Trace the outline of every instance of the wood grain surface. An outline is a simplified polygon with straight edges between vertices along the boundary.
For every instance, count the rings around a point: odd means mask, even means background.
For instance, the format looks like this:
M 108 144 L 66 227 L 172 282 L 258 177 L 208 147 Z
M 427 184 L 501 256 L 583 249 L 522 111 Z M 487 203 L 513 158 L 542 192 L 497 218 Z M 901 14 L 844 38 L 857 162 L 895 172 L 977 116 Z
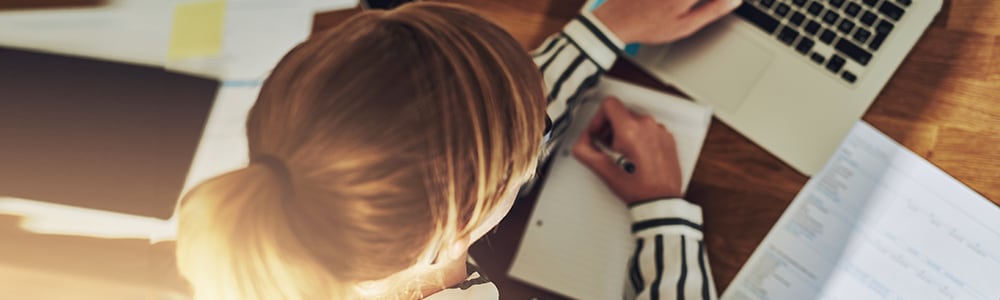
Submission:
M 996 99 L 1000 93 L 1000 2 L 989 0 L 946 0 L 943 10 L 865 115 L 863 119 L 996 203 L 1000 204 L 1000 109 Z M 712 124 L 687 197 L 704 207 L 705 234 L 714 276 L 720 293 L 725 288 L 808 178 L 800 174 L 729 127 L 715 120 Z M 449 0 L 465 4 L 506 29 L 528 49 L 535 47 L 547 36 L 556 32 L 577 13 L 583 1 L 531 0 Z M 498 284 L 503 299 L 558 299 L 562 297 L 508 278 L 506 274 L 535 201 L 529 198 L 518 203 L 496 231 L 473 247 L 472 252 L 484 270 Z M 620 60 L 609 74 L 659 89 L 668 90 L 635 67 Z M 314 28 L 320 30 L 335 26 L 358 10 L 318 14 Z

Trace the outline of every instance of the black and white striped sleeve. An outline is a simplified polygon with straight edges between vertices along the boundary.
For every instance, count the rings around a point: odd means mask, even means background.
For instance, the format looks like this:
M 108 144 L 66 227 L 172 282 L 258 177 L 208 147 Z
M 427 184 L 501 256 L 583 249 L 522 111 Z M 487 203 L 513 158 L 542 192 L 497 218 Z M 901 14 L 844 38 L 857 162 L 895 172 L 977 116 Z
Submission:
M 641 204 L 630 208 L 633 220 L 632 231 L 636 245 L 633 255 L 630 259 L 625 299 L 716 299 L 717 297 L 703 240 L 701 207 L 681 199 L 664 199 Z
M 613 65 L 624 44 L 588 11 L 583 13 L 568 23 L 561 32 L 550 37 L 532 53 L 534 60 L 539 67 L 546 84 L 548 103 L 547 113 L 553 121 L 553 130 L 549 140 L 553 145 L 572 121 L 570 117 L 579 95 L 596 84 L 600 76 Z

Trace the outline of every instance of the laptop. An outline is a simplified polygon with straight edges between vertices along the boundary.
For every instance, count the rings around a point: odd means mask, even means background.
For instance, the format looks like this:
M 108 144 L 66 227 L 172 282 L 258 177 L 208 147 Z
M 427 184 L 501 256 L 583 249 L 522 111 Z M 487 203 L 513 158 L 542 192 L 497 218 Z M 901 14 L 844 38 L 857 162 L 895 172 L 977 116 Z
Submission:
M 662 81 L 673 85 L 696 101 L 712 105 L 720 119 L 800 172 L 810 176 L 819 171 L 846 135 L 876 97 L 942 7 L 942 0 L 746 0 L 735 12 L 688 38 L 671 44 L 640 48 L 633 59 L 643 68 Z
M 20 50 L 0 47 L 0 176 L 0 198 L 13 197 L 76 207 L 163 219 L 168 218 L 172 213 L 199 142 L 207 118 L 220 84 L 215 80 L 168 72 L 160 68 Z

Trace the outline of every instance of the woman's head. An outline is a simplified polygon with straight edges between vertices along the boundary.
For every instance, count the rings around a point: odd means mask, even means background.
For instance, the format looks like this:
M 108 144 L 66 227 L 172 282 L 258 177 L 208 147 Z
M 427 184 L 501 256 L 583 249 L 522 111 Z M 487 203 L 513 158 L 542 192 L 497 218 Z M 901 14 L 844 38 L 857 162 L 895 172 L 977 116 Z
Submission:
M 255 163 L 204 182 L 185 197 L 180 207 L 177 249 L 180 271 L 191 283 L 198 299 L 311 299 L 359 296 L 358 284 L 406 274 L 420 274 L 435 250 L 468 236 L 533 171 L 545 126 L 543 84 L 535 65 L 516 41 L 500 28 L 475 15 L 452 6 L 417 3 L 391 11 L 371 11 L 352 18 L 336 29 L 316 34 L 286 55 L 264 84 L 247 122 L 250 157 L 268 155 L 280 159 L 291 173 L 288 184 L 264 164 Z M 386 291 L 391 297 L 416 287 L 383 282 L 372 297 Z M 294 196 L 284 195 L 289 187 Z

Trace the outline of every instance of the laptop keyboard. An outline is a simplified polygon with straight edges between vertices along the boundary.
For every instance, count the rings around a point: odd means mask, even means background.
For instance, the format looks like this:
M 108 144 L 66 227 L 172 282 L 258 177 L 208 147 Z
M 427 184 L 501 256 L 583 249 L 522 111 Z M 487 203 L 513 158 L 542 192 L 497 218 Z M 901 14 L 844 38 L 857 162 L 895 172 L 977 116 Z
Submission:
M 745 0 L 735 13 L 764 31 L 817 65 L 850 84 L 854 84 L 893 30 L 896 24 L 904 15 L 907 7 L 911 4 L 911 0 Z

